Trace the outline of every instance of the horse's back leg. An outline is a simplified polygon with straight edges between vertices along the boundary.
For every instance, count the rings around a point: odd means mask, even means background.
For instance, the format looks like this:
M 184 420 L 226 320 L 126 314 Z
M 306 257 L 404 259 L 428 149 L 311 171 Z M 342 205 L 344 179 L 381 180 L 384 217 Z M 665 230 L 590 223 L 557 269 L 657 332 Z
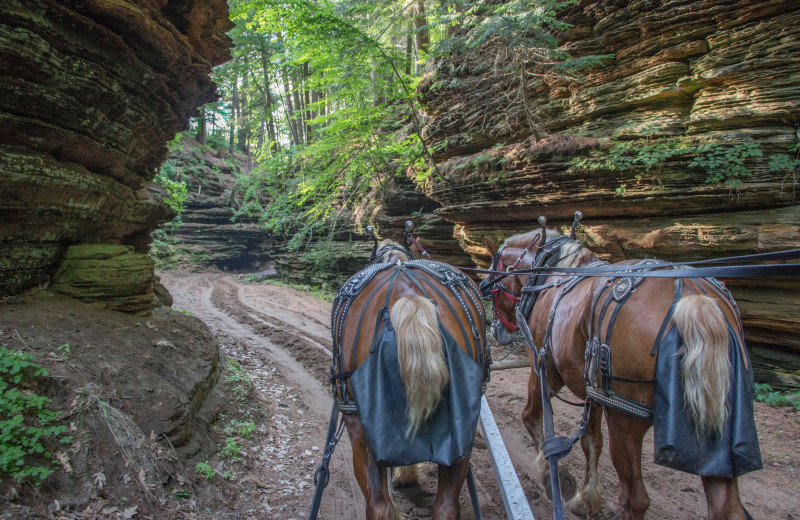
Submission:
M 438 486 L 437 493 L 433 508 L 433 520 L 455 520 L 460 517 L 459 504 L 459 496 L 468 472 L 470 460 L 466 459 L 453 466 L 438 465 Z
M 642 443 L 644 435 L 651 426 L 649 423 L 633 418 L 613 409 L 606 409 L 606 414 L 609 432 L 609 451 L 611 459 L 619 478 L 619 490 L 618 494 L 621 518 L 625 520 L 639 520 L 643 519 L 650 502 L 642 477 L 641 464 Z
M 595 406 L 591 410 L 586 430 L 581 439 L 581 444 L 586 460 L 586 472 L 583 487 L 568 504 L 569 510 L 580 516 L 589 516 L 600 513 L 602 506 L 602 501 L 599 483 L 598 464 L 603 445 L 603 436 L 601 427 L 602 421 L 602 407 Z
M 352 446 L 353 464 L 355 475 L 366 501 L 366 520 L 395 520 L 400 517 L 389 490 L 391 474 L 390 468 L 379 466 L 375 461 L 370 451 L 363 426 L 358 416 L 345 415 L 345 422 Z
M 708 509 L 708 520 L 745 520 L 746 516 L 739 496 L 737 479 L 733 478 L 732 479 L 712 477 L 702 477 L 703 484 L 706 496 Z

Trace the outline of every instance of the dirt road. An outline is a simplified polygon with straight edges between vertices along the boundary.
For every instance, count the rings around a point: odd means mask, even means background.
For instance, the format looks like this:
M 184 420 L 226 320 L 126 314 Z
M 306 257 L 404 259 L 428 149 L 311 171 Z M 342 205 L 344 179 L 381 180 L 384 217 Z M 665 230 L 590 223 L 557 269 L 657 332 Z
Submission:
M 312 475 L 320 456 L 332 404 L 326 377 L 330 363 L 330 305 L 295 289 L 273 285 L 248 285 L 240 283 L 234 275 L 210 274 L 181 275 L 166 273 L 161 280 L 174 296 L 174 308 L 194 313 L 214 330 L 230 355 L 238 359 L 265 395 L 264 405 L 278 407 L 271 411 L 275 435 L 264 451 L 270 454 L 262 467 L 253 469 L 259 481 L 285 480 L 285 487 L 261 485 L 267 518 L 306 518 L 313 493 Z M 797 481 L 800 474 L 800 413 L 788 408 L 772 408 L 756 402 L 756 415 L 765 469 L 742 477 L 739 483 L 743 503 L 756 519 L 800 519 L 800 500 Z M 542 487 L 534 481 L 530 442 L 519 418 L 525 399 L 528 369 L 514 369 L 493 373 L 486 395 L 536 518 L 552 518 L 552 509 Z M 652 432 L 646 437 L 643 452 L 644 476 L 652 504 L 646 517 L 660 519 L 693 519 L 706 517 L 706 504 L 699 478 L 652 464 Z M 325 493 L 320 519 L 356 519 L 364 517 L 364 499 L 353 476 L 349 442 L 344 434 L 331 463 L 331 482 Z M 479 433 L 472 458 L 484 519 L 506 518 L 486 445 Z M 419 487 L 396 489 L 395 497 L 406 518 L 428 518 L 435 494 L 436 467 L 425 465 Z M 616 501 L 617 479 L 606 451 L 601 458 L 601 483 L 604 501 L 602 519 L 618 518 Z M 556 429 L 562 435 L 573 434 L 579 418 L 579 409 L 555 401 Z M 578 447 L 560 465 L 582 482 L 584 459 Z M 462 519 L 474 519 L 466 489 L 461 491 Z M 495 349 L 495 359 L 507 354 Z

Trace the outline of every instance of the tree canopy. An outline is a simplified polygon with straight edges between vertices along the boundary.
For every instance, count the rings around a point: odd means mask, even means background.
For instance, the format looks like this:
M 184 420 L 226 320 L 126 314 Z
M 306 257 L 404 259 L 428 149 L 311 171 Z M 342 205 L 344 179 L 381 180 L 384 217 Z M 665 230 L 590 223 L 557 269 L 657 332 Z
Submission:
M 310 238 L 334 230 L 339 213 L 360 203 L 371 190 L 380 190 L 390 176 L 411 171 L 420 184 L 436 173 L 436 166 L 421 136 L 420 107 L 414 93 L 416 84 L 433 61 L 451 59 L 484 47 L 499 47 L 513 54 L 510 65 L 529 72 L 578 76 L 576 70 L 597 60 L 585 57 L 574 60 L 558 48 L 555 33 L 569 26 L 556 20 L 557 13 L 573 1 L 537 0 L 513 0 L 506 2 L 473 2 L 446 0 L 230 0 L 231 18 L 237 26 L 229 33 L 234 42 L 233 59 L 215 70 L 215 79 L 220 88 L 221 100 L 205 106 L 195 126 L 200 143 L 212 142 L 247 155 L 254 166 L 238 183 L 239 213 L 259 216 L 263 228 L 290 236 L 289 249 L 299 248 Z

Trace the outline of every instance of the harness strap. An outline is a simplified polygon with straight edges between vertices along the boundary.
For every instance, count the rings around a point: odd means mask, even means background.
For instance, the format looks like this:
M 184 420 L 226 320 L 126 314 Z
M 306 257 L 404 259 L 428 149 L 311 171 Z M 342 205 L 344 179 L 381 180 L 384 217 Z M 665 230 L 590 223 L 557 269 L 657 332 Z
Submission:
M 344 371 L 333 374 L 330 375 L 330 378 L 335 380 L 348 378 L 349 377 L 355 372 L 353 371 Z
M 414 235 L 409 234 L 407 238 L 408 242 L 409 241 L 419 249 L 421 254 L 424 258 L 428 260 L 432 260 L 431 256 L 430 255 L 419 243 L 413 236 Z
M 338 402 L 334 400 L 332 407 L 328 430 L 326 437 L 322 459 L 315 472 L 314 477 L 315 491 L 308 520 L 315 520 L 318 516 L 323 493 L 329 482 L 330 478 L 329 464 L 336 446 L 341 437 L 344 427 L 344 418 L 340 416 L 340 410 Z

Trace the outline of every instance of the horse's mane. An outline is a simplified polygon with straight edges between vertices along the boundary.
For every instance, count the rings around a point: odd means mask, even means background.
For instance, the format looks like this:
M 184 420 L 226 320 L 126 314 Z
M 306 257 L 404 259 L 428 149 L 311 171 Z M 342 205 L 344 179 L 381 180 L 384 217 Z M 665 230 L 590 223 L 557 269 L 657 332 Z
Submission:
M 593 252 L 584 246 L 579 241 L 571 239 L 563 244 L 559 251 L 559 255 L 563 260 L 556 263 L 554 267 L 562 267 L 567 268 L 576 267 L 592 260 L 594 256 Z M 504 241 L 501 247 L 524 248 L 528 246 L 536 235 L 540 235 L 541 229 L 535 229 L 535 230 L 511 236 Z M 548 239 L 554 236 L 561 235 L 555 229 L 546 229 Z
M 386 247 L 394 247 L 382 254 L 379 258 L 379 262 L 395 262 L 397 261 L 402 262 L 412 260 L 413 256 L 408 252 L 404 250 L 400 244 L 393 240 L 388 238 L 382 240 L 377 248 L 377 252 L 379 252 Z M 401 248 L 399 249 L 394 249 L 395 248 Z

